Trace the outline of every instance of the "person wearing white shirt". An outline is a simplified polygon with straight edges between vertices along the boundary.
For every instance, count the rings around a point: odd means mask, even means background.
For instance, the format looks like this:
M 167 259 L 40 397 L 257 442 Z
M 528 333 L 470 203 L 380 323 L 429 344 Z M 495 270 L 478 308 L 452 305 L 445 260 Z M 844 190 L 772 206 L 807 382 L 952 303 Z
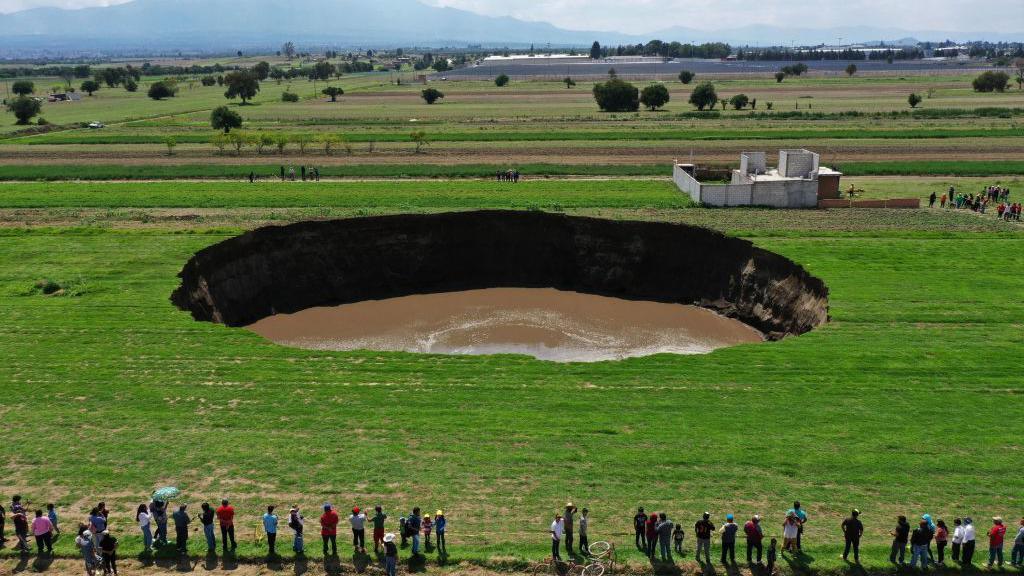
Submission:
M 143 535 L 145 551 L 148 555 L 152 550 L 153 538 L 151 528 L 151 515 L 146 504 L 141 504 L 137 510 L 136 518 Z
M 564 531 L 564 522 L 561 514 L 556 514 L 554 520 L 551 525 L 550 531 L 552 539 L 552 558 L 556 561 L 561 561 L 559 551 L 559 547 Z
M 976 530 L 970 517 L 963 519 L 964 526 L 964 530 L 962 554 L 962 564 L 971 565 L 975 549 Z
M 955 528 L 952 537 L 952 558 L 954 562 L 960 562 L 961 550 L 964 540 L 964 527 L 961 518 L 955 518 L 954 522 Z

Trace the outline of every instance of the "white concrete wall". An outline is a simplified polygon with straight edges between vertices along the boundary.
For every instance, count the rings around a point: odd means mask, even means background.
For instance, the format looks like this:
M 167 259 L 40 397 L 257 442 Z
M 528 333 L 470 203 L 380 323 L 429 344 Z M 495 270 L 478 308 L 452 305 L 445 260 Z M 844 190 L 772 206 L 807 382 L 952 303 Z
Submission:
M 688 173 L 678 164 L 674 166 L 673 175 L 673 179 L 679 189 L 690 196 L 694 202 L 701 202 L 701 183 Z
M 766 156 L 765 152 L 743 152 L 741 155 L 740 173 L 745 174 L 762 174 L 767 171 Z
M 747 206 L 751 205 L 751 193 L 753 184 L 724 184 L 708 185 L 706 184 L 701 186 L 701 202 L 706 205 L 718 207 Z
M 818 168 L 819 158 L 818 154 L 805 150 L 781 150 L 779 154 L 779 174 L 786 177 L 790 177 L 809 178 Z

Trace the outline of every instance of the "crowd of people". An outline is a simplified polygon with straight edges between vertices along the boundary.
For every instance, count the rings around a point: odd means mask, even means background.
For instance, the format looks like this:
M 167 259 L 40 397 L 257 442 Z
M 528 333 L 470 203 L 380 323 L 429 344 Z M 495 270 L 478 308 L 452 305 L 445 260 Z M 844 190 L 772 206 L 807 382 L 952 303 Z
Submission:
M 979 194 L 957 192 L 955 187 L 951 186 L 948 191 L 940 196 L 936 192 L 932 192 L 929 197 L 929 207 L 932 208 L 938 202 L 940 208 L 959 209 L 965 209 L 982 214 L 986 213 L 990 205 L 996 205 L 997 219 L 1009 221 L 1020 221 L 1021 203 L 1009 203 L 1010 192 L 1009 188 L 1000 186 L 989 186 Z
M 510 182 L 517 183 L 520 178 L 520 172 L 516 169 L 509 169 L 504 171 L 500 171 L 500 170 L 496 172 L 496 180 L 500 182 Z
M 314 166 L 300 166 L 298 172 L 294 166 L 286 167 L 282 164 L 279 168 L 279 176 L 281 181 L 295 181 L 299 179 L 302 181 L 311 181 L 320 182 L 320 172 L 318 167 Z M 260 179 L 260 175 L 254 171 L 250 171 L 248 178 L 250 183 L 255 183 Z

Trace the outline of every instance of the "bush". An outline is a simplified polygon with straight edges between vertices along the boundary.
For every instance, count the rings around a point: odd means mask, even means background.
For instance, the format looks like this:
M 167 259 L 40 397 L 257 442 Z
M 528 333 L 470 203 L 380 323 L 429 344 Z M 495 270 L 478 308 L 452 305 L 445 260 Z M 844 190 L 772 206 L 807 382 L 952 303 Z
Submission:
M 644 88 L 640 96 L 640 102 L 646 107 L 652 111 L 662 107 L 670 101 L 670 93 L 666 86 L 662 84 L 654 84 Z
M 915 93 L 911 93 L 908 97 L 908 103 L 911 108 L 915 108 L 923 100 L 922 97 Z
M 422 98 L 428 105 L 433 104 L 438 100 L 444 98 L 444 94 L 438 90 L 433 88 L 429 88 L 422 90 L 421 95 Z
M 34 82 L 27 80 L 17 80 L 11 86 L 11 91 L 18 96 L 28 96 L 34 92 Z
M 635 111 L 639 109 L 639 90 L 631 84 L 620 79 L 614 77 L 606 82 L 594 84 L 593 95 L 600 109 L 609 112 L 618 112 Z
M 62 281 L 45 278 L 35 282 L 29 294 L 39 294 L 47 296 L 59 297 L 64 296 L 73 297 L 82 295 L 85 291 L 85 283 L 82 279 L 71 281 Z
M 148 91 L 148 97 L 155 100 L 160 100 L 167 98 L 174 97 L 176 93 L 176 89 L 169 83 L 164 81 L 153 82 Z
M 15 124 L 22 125 L 27 125 L 32 118 L 40 113 L 42 107 L 41 103 L 33 98 L 26 96 L 19 96 L 16 98 L 12 99 L 7 102 L 7 107 L 15 116 L 17 120 Z
M 851 77 L 857 72 L 858 68 L 856 64 L 850 63 L 845 69 L 846 74 Z
M 124 83 L 124 87 L 126 91 L 133 93 L 137 91 L 138 87 L 138 83 L 134 79 L 128 78 Z
M 718 97 L 713 84 L 709 82 L 705 82 L 696 86 L 692 92 L 689 99 L 689 103 L 695 106 L 699 110 L 703 110 L 706 108 L 713 108 L 718 99 Z
M 230 109 L 226 106 L 221 106 L 214 109 L 211 113 L 210 119 L 211 127 L 217 130 L 222 130 L 225 134 L 230 133 L 231 129 L 241 127 L 243 121 L 241 116 L 236 112 Z
M 973 80 L 973 89 L 978 92 L 1004 92 L 1008 86 L 1010 79 L 1009 75 L 1004 72 L 990 71 L 985 71 Z
M 682 84 L 690 84 L 693 80 L 695 76 L 693 72 L 686 70 L 682 70 L 678 76 L 679 79 Z
M 735 110 L 740 110 L 747 106 L 750 101 L 748 97 L 744 94 L 738 94 L 730 98 L 729 102 Z
M 786 75 L 784 72 L 778 71 L 780 72 L 776 72 L 774 76 L 777 83 L 781 83 L 785 79 Z
M 210 87 L 216 85 L 217 81 L 216 77 L 210 75 L 201 77 L 201 84 L 206 87 Z
M 785 66 L 781 69 L 781 72 L 786 75 L 796 76 L 800 76 L 808 70 L 807 65 L 803 63 L 797 63 L 797 64 Z
M 282 93 L 281 98 L 283 102 L 298 102 L 300 98 L 298 94 L 287 91 Z
M 566 86 L 567 89 L 569 89 L 575 86 L 576 86 L 576 82 L 570 77 L 566 76 L 562 81 Z
M 504 87 L 508 85 L 510 80 L 506 74 L 501 74 L 495 78 L 495 85 L 499 87 Z

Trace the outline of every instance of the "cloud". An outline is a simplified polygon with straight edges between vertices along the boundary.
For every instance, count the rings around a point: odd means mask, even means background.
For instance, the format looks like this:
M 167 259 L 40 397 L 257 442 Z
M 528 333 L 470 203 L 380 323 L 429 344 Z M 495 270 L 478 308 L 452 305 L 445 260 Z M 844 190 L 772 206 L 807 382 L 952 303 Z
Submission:
M 0 13 L 8 13 L 28 9 L 42 7 L 54 7 L 74 9 L 89 7 L 104 6 L 125 3 L 132 0 L 0 0 Z

